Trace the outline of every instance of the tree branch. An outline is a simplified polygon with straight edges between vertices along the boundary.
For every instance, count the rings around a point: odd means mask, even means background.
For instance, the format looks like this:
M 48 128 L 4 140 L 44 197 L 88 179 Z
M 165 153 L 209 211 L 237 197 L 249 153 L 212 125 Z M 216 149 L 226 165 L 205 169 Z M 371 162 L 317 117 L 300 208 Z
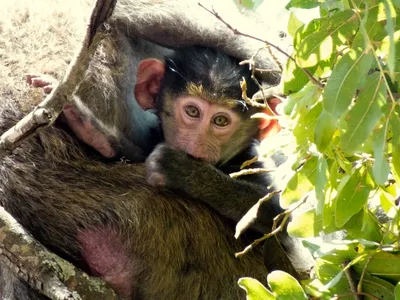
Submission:
M 42 245 L 32 238 L 4 208 L 0 207 L 0 266 L 4 264 L 20 279 L 26 282 L 29 287 L 54 300 L 72 300 L 85 299 L 89 300 L 106 299 L 117 299 L 114 291 L 105 284 L 101 279 L 91 277 L 58 256 L 50 252 Z
M 197 4 L 213 15 L 230 29 L 235 33 L 233 34 L 240 35 L 246 37 L 265 43 L 268 47 L 268 49 L 271 47 L 275 49 L 279 52 L 286 56 L 289 59 L 296 63 L 295 59 L 285 51 L 283 50 L 279 47 L 274 44 L 262 39 L 249 34 L 244 33 L 234 28 L 227 22 L 213 9 L 209 9 L 204 6 L 200 3 Z M 315 78 L 313 76 L 307 69 L 299 67 L 304 72 L 311 82 L 321 88 L 325 87 Z M 273 54 L 272 51 L 268 51 L 280 68 L 282 68 L 280 63 L 277 59 Z M 271 70 L 268 71 L 271 72 Z
M 55 121 L 62 110 L 64 105 L 69 102 L 73 93 L 82 80 L 89 65 L 90 58 L 95 51 L 98 45 L 103 38 L 107 31 L 105 26 L 101 26 L 111 14 L 116 4 L 116 0 L 97 0 L 92 11 L 89 24 L 84 38 L 82 44 L 81 48 L 71 62 L 67 71 L 63 79 L 60 83 L 46 99 L 41 103 L 30 113 L 26 116 L 13 127 L 4 133 L 0 138 L 0 158 L 2 158 L 14 149 L 26 138 L 32 134 L 41 127 L 50 125 Z

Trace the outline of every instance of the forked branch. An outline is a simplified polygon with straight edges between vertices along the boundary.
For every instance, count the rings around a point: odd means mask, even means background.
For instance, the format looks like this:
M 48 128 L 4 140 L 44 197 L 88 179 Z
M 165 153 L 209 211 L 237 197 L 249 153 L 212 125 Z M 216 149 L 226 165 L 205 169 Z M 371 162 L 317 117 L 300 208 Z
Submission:
M 73 93 L 83 79 L 86 71 L 88 69 L 90 58 L 95 51 L 98 45 L 106 33 L 106 27 L 102 25 L 112 13 L 116 4 L 116 0 L 97 0 L 92 11 L 89 25 L 87 28 L 85 36 L 82 42 L 82 47 L 71 62 L 65 75 L 58 86 L 37 107 L 14 126 L 3 134 L 0 138 L 0 159 L 14 149 L 26 138 L 42 127 L 50 125 L 55 121 L 65 105 L 69 102 Z

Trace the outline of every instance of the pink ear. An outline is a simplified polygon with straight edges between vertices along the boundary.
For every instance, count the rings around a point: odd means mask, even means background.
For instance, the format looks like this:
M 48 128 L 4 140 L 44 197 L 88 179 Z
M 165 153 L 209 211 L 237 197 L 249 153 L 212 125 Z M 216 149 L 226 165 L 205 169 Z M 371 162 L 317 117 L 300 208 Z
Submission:
M 258 128 L 259 126 L 259 134 L 258 138 L 260 141 L 269 136 L 271 136 L 279 132 L 281 128 L 278 121 L 277 120 L 273 120 L 261 119 Z M 273 110 L 273 112 L 277 115 L 276 109 L 277 105 L 281 103 L 281 100 L 277 98 L 272 98 L 268 100 L 269 107 Z M 268 109 L 261 111 L 264 113 L 268 115 L 272 115 L 272 114 Z
M 157 59 L 145 59 L 140 62 L 137 73 L 137 77 L 136 84 L 134 90 L 135 99 L 138 103 L 143 109 L 149 109 L 155 107 L 155 98 L 159 91 L 161 86 L 162 79 L 164 78 L 165 70 L 165 66 L 163 62 Z

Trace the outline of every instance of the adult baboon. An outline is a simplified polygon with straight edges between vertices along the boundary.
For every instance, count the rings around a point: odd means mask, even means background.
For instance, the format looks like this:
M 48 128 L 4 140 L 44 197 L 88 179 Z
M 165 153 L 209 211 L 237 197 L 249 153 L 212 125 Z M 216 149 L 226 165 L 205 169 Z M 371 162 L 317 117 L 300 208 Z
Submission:
M 251 233 L 238 241 L 233 239 L 234 223 L 226 219 L 194 200 L 182 198 L 166 191 L 160 192 L 146 187 L 144 165 L 107 164 L 97 161 L 98 155 L 89 148 L 73 138 L 62 128 L 48 128 L 30 139 L 17 151 L 2 161 L 0 167 L 0 199 L 5 208 L 9 211 L 42 242 L 63 256 L 71 259 L 85 269 L 105 278 L 122 296 L 138 299 L 240 299 L 243 295 L 236 286 L 237 277 L 252 276 L 262 280 L 265 274 L 261 254 L 258 250 L 238 260 L 232 255 L 252 240 Z M 135 64 L 144 57 L 157 57 L 155 47 L 125 34 L 141 35 L 141 32 L 132 31 L 128 21 L 132 21 L 133 17 L 124 18 L 116 13 L 116 19 L 110 21 L 111 33 L 101 44 L 84 82 L 76 93 L 76 101 L 81 104 L 80 108 L 100 120 L 119 146 L 122 137 L 130 139 L 133 129 L 129 121 L 129 103 L 124 102 L 134 86 Z M 169 16 L 175 26 L 189 28 L 187 39 L 181 36 L 183 44 L 204 43 L 209 36 L 213 37 L 208 43 L 216 43 L 222 38 L 228 43 L 224 47 L 232 52 L 236 43 L 230 44 L 223 33 L 232 34 L 228 29 L 213 33 L 209 27 L 197 34 L 198 25 L 192 22 L 180 23 L 186 18 L 178 18 L 182 12 L 173 9 Z M 0 133 L 4 132 L 21 117 L 21 108 L 13 101 L 6 99 L 1 104 Z M 146 16 L 142 34 L 155 18 Z M 29 299 L 24 290 L 21 294 L 14 294 L 15 299 Z M 168 17 L 161 27 L 173 30 L 174 26 L 167 27 Z M 157 34 L 151 39 L 162 43 L 162 38 Z M 165 44 L 173 44 L 177 41 L 173 38 Z M 130 4 L 123 0 L 119 7 Z M 159 12 L 155 6 L 150 11 Z M 131 257 L 139 263 L 132 264 Z M 159 1 L 163 5 L 168 2 Z

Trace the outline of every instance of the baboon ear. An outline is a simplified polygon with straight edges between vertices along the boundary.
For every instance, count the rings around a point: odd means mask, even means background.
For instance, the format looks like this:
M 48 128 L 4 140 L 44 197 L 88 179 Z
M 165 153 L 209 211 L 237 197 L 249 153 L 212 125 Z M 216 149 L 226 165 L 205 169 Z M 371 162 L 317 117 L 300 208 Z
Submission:
M 155 108 L 155 98 L 159 91 L 161 87 L 161 83 L 164 77 L 165 71 L 165 67 L 164 62 L 157 59 L 145 59 L 140 62 L 138 67 L 136 85 L 134 91 L 135 98 L 139 105 L 144 109 L 148 109 Z
M 260 141 L 267 137 L 271 136 L 279 132 L 281 128 L 279 124 L 278 120 L 275 120 L 261 119 L 259 125 L 259 133 L 258 138 Z M 277 105 L 281 103 L 281 100 L 275 97 L 274 98 L 270 98 L 268 101 L 269 106 L 273 111 L 277 116 L 278 114 L 276 110 L 277 106 Z M 267 109 L 261 112 L 271 116 L 274 115 Z

